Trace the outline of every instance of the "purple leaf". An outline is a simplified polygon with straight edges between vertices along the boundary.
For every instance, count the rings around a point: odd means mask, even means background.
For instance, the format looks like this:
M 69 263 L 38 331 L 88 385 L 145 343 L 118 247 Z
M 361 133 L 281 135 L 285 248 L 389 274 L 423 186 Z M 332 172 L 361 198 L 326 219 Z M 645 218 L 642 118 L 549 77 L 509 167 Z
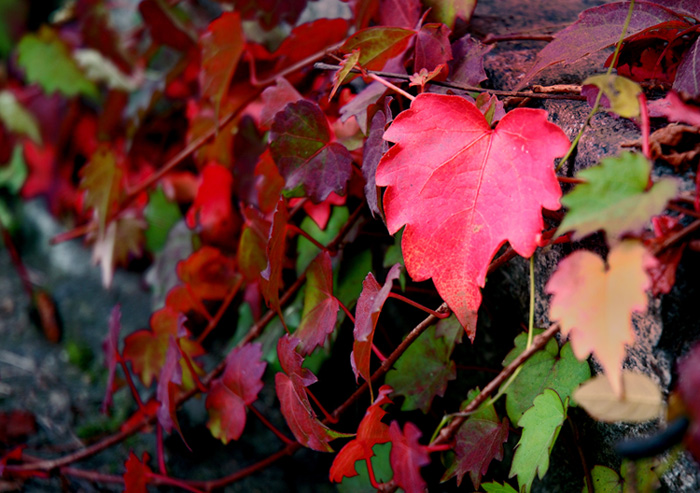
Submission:
M 481 82 L 487 78 L 484 68 L 484 56 L 493 49 L 493 45 L 485 45 L 467 34 L 452 44 L 452 61 L 448 64 L 450 68 L 450 80 L 467 85 L 476 86 Z
M 445 24 L 431 23 L 422 26 L 416 37 L 415 47 L 414 72 L 418 72 L 424 68 L 428 71 L 432 71 L 441 64 L 445 64 L 452 59 L 452 52 L 449 40 L 450 30 Z
M 692 97 L 696 97 L 700 95 L 700 70 L 698 67 L 700 64 L 700 38 L 698 38 L 688 51 L 685 53 L 676 73 L 676 77 L 672 88 L 680 92 L 686 92 Z
M 165 361 L 158 382 L 156 398 L 160 403 L 157 415 L 160 424 L 166 432 L 170 432 L 174 426 L 179 430 L 179 426 L 175 417 L 174 394 L 177 388 L 182 382 L 182 370 L 179 363 L 180 357 L 180 351 L 174 338 L 170 335 Z
M 363 157 L 362 172 L 366 182 L 364 189 L 367 202 L 373 217 L 377 215 L 381 216 L 381 212 L 379 208 L 377 196 L 377 188 L 375 179 L 377 166 L 382 156 L 389 149 L 388 142 L 383 139 L 384 132 L 387 124 L 393 120 L 390 105 L 394 98 L 388 97 L 384 103 L 384 110 L 379 110 L 372 119 L 369 130 L 368 136 L 363 148 Z
M 322 202 L 332 191 L 344 196 L 347 182 L 350 178 L 352 171 L 350 154 L 344 146 L 332 140 L 331 129 L 323 112 L 317 104 L 304 100 L 287 105 L 283 111 L 276 114 L 272 127 L 271 140 L 271 153 L 285 180 L 285 189 L 296 196 L 302 195 L 298 189 L 303 189 L 303 193 L 317 203 Z
M 384 26 L 397 27 L 412 29 L 416 27 L 420 18 L 421 8 L 421 2 L 418 0 L 381 0 L 379 7 L 379 24 Z

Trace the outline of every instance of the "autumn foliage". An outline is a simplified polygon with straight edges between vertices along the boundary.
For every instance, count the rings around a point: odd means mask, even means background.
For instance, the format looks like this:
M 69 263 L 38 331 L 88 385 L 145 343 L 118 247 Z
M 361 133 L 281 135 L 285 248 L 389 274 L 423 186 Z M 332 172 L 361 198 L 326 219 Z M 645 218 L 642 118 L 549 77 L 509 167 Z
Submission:
M 113 392 L 132 393 L 134 402 L 119 432 L 75 453 L 42 460 L 0 443 L 0 477 L 19 481 L 55 474 L 101 480 L 98 472 L 77 472 L 73 463 L 140 432 L 156 434 L 152 453 L 128 453 L 117 479 L 131 493 L 156 485 L 206 492 L 239 481 L 304 447 L 333 457 L 327 476 L 347 489 L 420 492 L 440 480 L 490 491 L 527 491 L 548 472 L 550 455 L 572 407 L 581 406 L 598 420 L 659 419 L 663 407 L 654 382 L 622 369 L 628 347 L 636 343 L 633 316 L 645 314 L 650 297 L 669 293 L 685 249 L 697 248 L 699 147 L 678 149 L 668 123 L 679 122 L 697 143 L 700 120 L 700 7 L 694 2 L 663 0 L 613 3 L 591 8 L 547 43 L 516 87 L 492 89 L 483 60 L 492 47 L 468 33 L 477 0 L 347 0 L 337 2 L 218 0 L 214 2 L 81 0 L 66 3 L 35 30 L 0 19 L 0 185 L 12 199 L 42 197 L 67 230 L 54 241 L 83 238 L 108 290 L 116 269 L 155 264 L 167 258 L 172 271 L 152 287 L 163 299 L 141 329 L 123 334 L 119 307 L 105 315 L 104 356 L 108 374 L 103 411 L 114 410 Z M 546 69 L 571 63 L 610 47 L 616 47 L 599 73 L 556 95 L 636 122 L 641 140 L 630 149 L 574 174 L 576 145 L 540 105 L 549 92 L 526 91 Z M 187 444 L 189 435 L 178 419 L 196 395 L 211 437 L 232 448 L 258 419 L 279 441 L 279 449 L 219 478 L 195 480 L 167 465 L 163 437 L 173 433 Z M 528 331 L 504 338 L 483 314 L 489 278 L 506 264 L 534 257 L 556 258 L 557 268 L 542 283 L 549 313 L 535 321 L 535 280 L 531 281 L 530 308 L 514 317 Z M 690 427 L 683 439 L 698 458 L 700 406 L 692 389 L 699 372 L 697 349 L 680 366 L 679 398 Z M 484 343 L 483 330 L 498 344 L 495 376 L 471 365 Z M 580 472 L 589 491 L 602 476 L 618 473 L 598 466 Z M 207 359 L 213 343 L 230 349 L 221 361 Z M 314 383 L 333 382 L 335 394 L 314 394 Z M 657 178 L 655 163 L 676 171 L 677 177 Z M 588 357 L 593 356 L 604 376 L 592 381 Z M 13 229 L 4 206 L 0 216 L 9 235 Z M 498 477 L 489 468 L 508 457 Z M 185 231 L 186 248 L 175 241 Z M 331 364 L 345 375 L 325 371 Z

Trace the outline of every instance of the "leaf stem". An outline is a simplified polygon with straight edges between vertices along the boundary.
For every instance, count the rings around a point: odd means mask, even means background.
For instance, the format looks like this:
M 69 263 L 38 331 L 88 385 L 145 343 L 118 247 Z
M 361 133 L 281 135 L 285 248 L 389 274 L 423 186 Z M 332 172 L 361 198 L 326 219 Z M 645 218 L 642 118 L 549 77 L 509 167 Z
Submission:
M 333 298 L 337 301 L 341 309 L 345 312 L 346 316 L 350 319 L 354 326 L 355 322 L 355 318 L 353 315 L 349 310 L 338 298 L 334 296 Z
M 428 308 L 423 305 L 409 299 L 397 293 L 390 292 L 388 296 L 389 298 L 393 298 L 404 302 L 429 314 L 434 316 L 439 319 L 443 319 L 449 317 L 451 314 L 451 312 L 437 312 Z
M 576 148 L 585 130 L 595 114 L 599 110 L 600 102 L 602 97 L 603 91 L 599 90 L 596 97 L 594 105 L 579 132 L 572 143 L 569 149 L 557 166 L 556 171 L 559 171 L 564 164 L 568 161 Z M 631 19 L 634 6 L 634 0 L 630 0 L 630 4 L 620 37 L 616 45 L 610 65 L 605 75 L 610 76 L 614 67 L 616 66 L 622 44 L 626 35 Z
M 235 297 L 243 283 L 243 277 L 239 276 L 235 284 L 230 289 L 214 317 L 210 319 L 207 326 L 204 330 L 195 341 L 200 344 L 207 336 L 218 324 L 232 301 Z
M 293 224 L 287 224 L 286 226 L 288 230 L 296 233 L 300 235 L 310 242 L 315 246 L 322 251 L 327 251 L 326 247 L 315 239 L 310 234 L 299 227 Z
M 290 445 L 297 442 L 294 440 L 292 440 L 285 435 L 278 429 L 252 404 L 247 406 L 256 417 L 273 433 L 281 440 L 287 445 Z
M 378 491 L 381 490 L 381 486 L 377 481 L 373 470 L 373 466 L 371 462 L 371 458 L 365 458 L 365 459 L 367 466 L 369 479 L 371 484 L 373 488 L 377 489 Z
M 162 475 L 167 476 L 167 471 L 164 458 L 163 435 L 163 429 L 159 421 L 156 424 L 156 437 L 157 459 L 159 470 Z
M 304 387 L 307 394 L 317 406 L 321 411 L 327 421 L 333 424 L 338 423 L 338 418 L 337 418 L 330 414 L 328 412 L 325 408 L 315 396 L 308 387 Z
M 395 85 L 390 82 L 382 77 L 377 75 L 373 73 L 367 73 L 368 77 L 384 85 L 388 88 L 391 89 L 397 93 L 402 95 L 411 101 L 415 100 L 415 96 L 414 96 Z

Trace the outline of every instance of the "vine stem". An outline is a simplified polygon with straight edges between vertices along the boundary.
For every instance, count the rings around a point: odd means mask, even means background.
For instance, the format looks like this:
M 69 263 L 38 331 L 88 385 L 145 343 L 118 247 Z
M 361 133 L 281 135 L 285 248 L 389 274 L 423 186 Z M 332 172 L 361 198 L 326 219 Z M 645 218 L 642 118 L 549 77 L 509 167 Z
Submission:
M 595 102 L 581 129 L 576 136 L 569 149 L 557 166 L 556 171 L 559 171 L 564 164 L 568 161 L 576 148 L 585 130 L 596 113 L 599 109 L 600 103 L 602 97 L 603 91 L 599 90 L 597 94 Z M 634 8 L 635 1 L 631 0 L 630 4 L 620 37 L 616 45 L 610 65 L 606 73 L 608 77 L 611 75 L 613 69 L 617 63 L 621 47 L 627 32 Z
M 295 444 L 295 440 L 292 440 L 285 435 L 270 422 L 253 404 L 247 406 L 256 417 L 273 433 L 282 441 L 287 445 Z

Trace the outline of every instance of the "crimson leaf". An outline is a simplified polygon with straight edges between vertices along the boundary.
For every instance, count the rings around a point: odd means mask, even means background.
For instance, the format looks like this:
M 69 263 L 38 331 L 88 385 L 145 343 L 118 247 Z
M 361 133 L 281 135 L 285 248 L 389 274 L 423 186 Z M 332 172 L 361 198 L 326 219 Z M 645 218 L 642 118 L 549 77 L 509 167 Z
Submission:
M 420 468 L 430 463 L 427 447 L 419 444 L 418 439 L 422 436 L 419 428 L 411 422 L 406 422 L 403 433 L 398 423 L 394 421 L 390 424 L 389 433 L 392 445 L 390 456 L 390 461 L 394 476 L 394 482 L 408 493 L 424 493 L 426 485 L 420 473 Z

